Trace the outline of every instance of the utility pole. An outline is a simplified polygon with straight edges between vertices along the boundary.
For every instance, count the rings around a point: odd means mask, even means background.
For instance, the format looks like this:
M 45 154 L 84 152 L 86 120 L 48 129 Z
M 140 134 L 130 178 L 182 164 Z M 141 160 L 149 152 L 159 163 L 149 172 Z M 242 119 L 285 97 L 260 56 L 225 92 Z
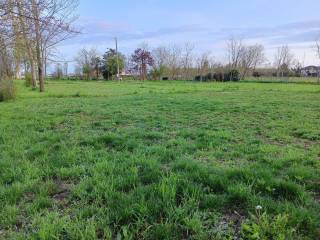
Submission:
M 115 41 L 116 47 L 116 51 L 117 65 L 117 78 L 120 82 L 121 77 L 120 79 L 120 72 L 119 61 L 118 46 L 118 41 L 116 36 Z

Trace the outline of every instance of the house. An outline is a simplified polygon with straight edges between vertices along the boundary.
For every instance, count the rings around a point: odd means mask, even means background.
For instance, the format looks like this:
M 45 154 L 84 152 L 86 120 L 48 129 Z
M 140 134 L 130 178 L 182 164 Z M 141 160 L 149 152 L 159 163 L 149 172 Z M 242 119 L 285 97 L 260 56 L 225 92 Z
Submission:
M 320 76 L 320 67 L 318 66 L 308 66 L 301 69 L 301 75 L 304 76 L 315 77 Z

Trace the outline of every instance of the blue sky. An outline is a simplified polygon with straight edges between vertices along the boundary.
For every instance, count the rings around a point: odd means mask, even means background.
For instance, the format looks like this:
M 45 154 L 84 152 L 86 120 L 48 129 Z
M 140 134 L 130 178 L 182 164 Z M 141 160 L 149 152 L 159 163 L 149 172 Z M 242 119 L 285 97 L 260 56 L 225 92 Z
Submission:
M 225 41 L 233 36 L 240 37 L 247 43 L 260 43 L 265 45 L 268 59 L 272 61 L 275 50 L 278 46 L 286 44 L 290 45 L 297 57 L 306 64 L 316 64 L 317 62 L 312 48 L 315 38 L 320 37 L 320 0 L 183 0 L 119 0 L 115 1 L 109 0 L 81 0 L 78 11 L 79 19 L 77 24 L 81 27 L 83 34 L 65 43 L 60 49 L 63 57 L 67 59 L 73 58 L 78 48 L 85 47 L 93 47 L 102 53 L 109 47 L 113 47 L 113 37 L 118 36 L 121 51 L 128 54 L 142 43 L 147 43 L 151 47 L 162 45 L 193 43 L 199 53 L 209 51 L 218 61 L 225 61 Z

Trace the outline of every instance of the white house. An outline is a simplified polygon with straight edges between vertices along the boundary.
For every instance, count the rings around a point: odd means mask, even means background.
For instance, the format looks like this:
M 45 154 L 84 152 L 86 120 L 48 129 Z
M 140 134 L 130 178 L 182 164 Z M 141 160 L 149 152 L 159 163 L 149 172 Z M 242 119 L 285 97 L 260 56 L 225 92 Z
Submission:
M 304 76 L 308 76 L 315 77 L 320 76 L 320 67 L 318 66 L 308 66 L 306 67 L 301 69 L 301 74 Z

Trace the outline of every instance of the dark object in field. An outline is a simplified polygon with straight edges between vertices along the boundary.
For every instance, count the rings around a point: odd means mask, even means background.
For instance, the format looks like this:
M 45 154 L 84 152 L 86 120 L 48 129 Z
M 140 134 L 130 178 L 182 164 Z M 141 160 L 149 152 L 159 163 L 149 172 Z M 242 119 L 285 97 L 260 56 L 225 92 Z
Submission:
M 194 81 L 204 82 L 215 81 L 223 82 L 232 81 L 240 81 L 240 73 L 238 70 L 234 69 L 227 72 L 220 72 L 212 74 L 213 73 L 209 73 L 205 75 L 204 76 L 200 75 L 195 76 Z
M 240 81 L 240 74 L 238 70 L 234 69 L 228 72 L 228 73 L 224 75 L 224 80 L 227 81 Z
M 256 71 L 254 71 L 252 75 L 254 76 L 252 77 L 259 78 L 263 75 L 262 74 Z

